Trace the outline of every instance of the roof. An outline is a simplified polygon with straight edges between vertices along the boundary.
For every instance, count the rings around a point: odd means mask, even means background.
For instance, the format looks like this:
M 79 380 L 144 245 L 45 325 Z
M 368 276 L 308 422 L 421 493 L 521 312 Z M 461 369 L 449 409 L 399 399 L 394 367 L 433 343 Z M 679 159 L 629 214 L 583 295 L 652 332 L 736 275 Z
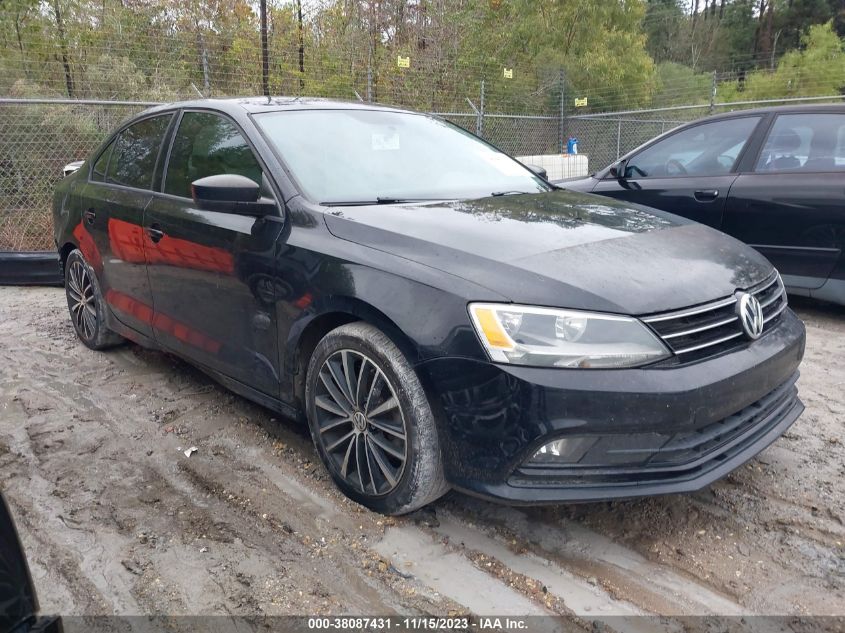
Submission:
M 748 109 L 738 109 L 716 114 L 698 120 L 696 121 L 726 118 L 730 118 L 736 116 L 743 116 L 751 114 L 762 114 L 777 113 L 781 114 L 788 113 L 826 112 L 835 113 L 845 113 L 845 103 L 823 104 L 805 103 L 803 104 L 795 104 Z M 717 103 L 715 107 L 720 107 Z
M 176 107 L 183 108 L 211 108 L 225 111 L 240 108 L 249 113 L 254 113 L 272 111 L 324 109 L 363 110 L 378 110 L 400 112 L 412 112 L 411 110 L 367 102 L 308 97 L 288 97 L 284 96 L 264 97 L 245 97 L 214 99 L 201 99 L 164 104 L 150 108 L 147 112 L 172 109 Z

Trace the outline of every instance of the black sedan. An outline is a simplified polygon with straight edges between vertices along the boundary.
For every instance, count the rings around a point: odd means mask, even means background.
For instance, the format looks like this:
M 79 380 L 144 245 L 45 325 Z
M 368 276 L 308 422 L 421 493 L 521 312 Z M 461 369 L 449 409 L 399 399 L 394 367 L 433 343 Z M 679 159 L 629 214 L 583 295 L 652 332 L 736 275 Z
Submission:
M 372 105 L 319 100 L 258 98 L 184 103 L 152 108 L 121 127 L 55 192 L 54 224 L 72 322 L 82 342 L 98 350 L 128 339 L 177 354 L 240 394 L 309 425 L 319 454 L 337 485 L 352 499 L 384 513 L 402 513 L 421 507 L 452 487 L 490 498 L 525 503 L 603 499 L 695 490 L 730 472 L 779 437 L 803 411 L 794 385 L 804 349 L 804 327 L 790 310 L 779 274 L 763 256 L 728 236 L 677 216 L 584 194 L 556 190 L 535 173 L 464 130 L 427 115 Z
M 713 226 L 753 246 L 779 268 L 789 292 L 845 305 L 845 105 L 808 105 L 739 111 L 710 117 L 677 128 L 626 154 L 621 160 L 588 178 L 558 183 L 572 190 L 595 193 L 668 211 Z
M 62 619 L 55 617 L 38 615 L 39 605 L 24 551 L 17 533 L 11 513 L 1 492 L 0 495 L 0 633 L 63 633 Z

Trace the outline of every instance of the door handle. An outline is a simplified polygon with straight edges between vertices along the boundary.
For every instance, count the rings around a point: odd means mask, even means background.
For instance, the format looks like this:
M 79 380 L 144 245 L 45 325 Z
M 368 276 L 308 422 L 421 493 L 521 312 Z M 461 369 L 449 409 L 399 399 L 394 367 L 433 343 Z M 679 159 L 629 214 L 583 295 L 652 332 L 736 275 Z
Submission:
M 152 242 L 157 243 L 164 237 L 165 233 L 161 230 L 160 225 L 154 224 L 149 227 L 145 228 L 147 233 Z
M 93 225 L 96 217 L 96 214 L 92 208 L 87 210 L 82 213 L 84 219 L 88 225 Z
M 712 189 L 714 190 L 695 190 L 694 195 L 695 199 L 702 202 L 715 200 L 719 194 L 718 190 Z

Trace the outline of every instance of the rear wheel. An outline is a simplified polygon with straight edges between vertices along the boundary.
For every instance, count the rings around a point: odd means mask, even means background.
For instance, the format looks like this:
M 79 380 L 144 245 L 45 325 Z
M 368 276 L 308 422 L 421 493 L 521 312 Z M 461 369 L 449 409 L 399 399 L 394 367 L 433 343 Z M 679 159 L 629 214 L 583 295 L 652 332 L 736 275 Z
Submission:
M 310 359 L 306 384 L 306 404 L 310 430 L 320 456 L 338 487 L 350 498 L 376 511 L 388 514 L 400 514 L 412 511 L 440 497 L 448 488 L 443 476 L 438 439 L 433 415 L 424 391 L 414 371 L 401 352 L 386 335 L 372 325 L 353 322 L 333 330 L 321 340 Z
M 71 318 L 75 331 L 82 342 L 91 349 L 98 350 L 114 346 L 124 341 L 122 337 L 109 330 L 105 323 L 105 304 L 96 275 L 79 250 L 75 249 L 69 254 L 65 266 L 65 290 Z

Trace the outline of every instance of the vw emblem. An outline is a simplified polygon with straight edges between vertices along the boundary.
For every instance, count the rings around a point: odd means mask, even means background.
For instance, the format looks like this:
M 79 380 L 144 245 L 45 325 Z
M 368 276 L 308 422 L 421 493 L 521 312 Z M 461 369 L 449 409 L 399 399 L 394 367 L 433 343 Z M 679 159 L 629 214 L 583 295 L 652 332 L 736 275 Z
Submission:
M 742 292 L 737 295 L 738 302 L 737 305 L 737 313 L 743 330 L 748 338 L 754 340 L 760 337 L 763 331 L 764 325 L 764 318 L 762 308 L 758 300 L 753 295 Z

